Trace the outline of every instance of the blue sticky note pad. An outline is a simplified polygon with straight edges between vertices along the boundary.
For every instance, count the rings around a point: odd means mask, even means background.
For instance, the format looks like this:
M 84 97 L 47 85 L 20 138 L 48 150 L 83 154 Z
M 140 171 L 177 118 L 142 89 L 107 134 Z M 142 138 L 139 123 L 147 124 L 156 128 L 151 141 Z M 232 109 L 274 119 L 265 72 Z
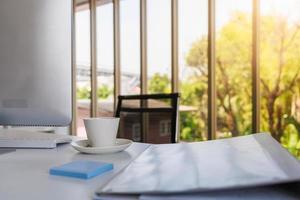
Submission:
M 51 168 L 49 172 L 52 175 L 64 176 L 77 178 L 84 179 L 89 179 L 96 176 L 113 169 L 113 164 L 109 163 L 100 162 L 92 161 L 75 161 L 68 163 L 61 166 Z

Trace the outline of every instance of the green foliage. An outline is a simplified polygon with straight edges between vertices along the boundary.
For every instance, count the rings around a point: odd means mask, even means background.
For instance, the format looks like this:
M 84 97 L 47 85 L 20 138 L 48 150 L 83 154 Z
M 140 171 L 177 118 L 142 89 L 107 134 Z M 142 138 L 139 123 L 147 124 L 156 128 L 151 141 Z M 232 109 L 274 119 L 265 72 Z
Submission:
M 285 129 L 282 138 L 281 136 L 281 141 L 282 145 L 288 149 L 291 153 L 299 157 L 300 159 L 300 151 L 299 153 L 300 147 L 300 137 L 299 132 L 294 124 L 288 124 Z
M 183 105 L 192 106 L 196 108 L 196 111 L 190 112 L 181 112 L 180 117 L 180 127 L 181 139 L 187 141 L 197 141 L 205 139 L 206 137 L 205 133 L 207 132 L 207 128 L 206 124 L 207 120 L 207 85 L 202 81 L 197 80 L 191 80 L 181 83 L 181 97 L 180 104 Z
M 204 130 L 201 129 L 203 125 L 199 119 L 199 115 L 198 117 L 197 114 L 192 112 L 182 112 L 180 115 L 180 126 L 181 140 L 188 141 L 201 141 L 205 138 L 204 137 L 202 134 L 202 131 Z
M 166 74 L 162 74 L 162 75 L 158 73 L 155 73 L 153 77 L 150 79 L 149 83 L 149 87 L 148 89 L 149 93 L 170 93 L 171 89 L 171 82 L 167 75 Z
M 106 99 L 111 95 L 113 94 L 113 90 L 108 87 L 108 86 L 104 84 L 103 86 L 98 88 L 97 93 L 98 98 L 101 99 Z M 88 87 L 79 87 L 81 88 L 77 88 L 77 99 L 91 99 L 91 89 Z
M 251 18 L 243 13 L 236 13 L 230 22 L 223 27 L 217 35 L 216 40 L 217 47 L 216 56 L 216 79 L 217 93 L 218 115 L 218 128 L 219 132 L 224 133 L 230 132 L 234 136 L 241 134 L 249 134 L 251 131 L 251 50 Z M 189 52 L 186 58 L 187 65 L 199 71 L 194 79 L 194 83 L 190 83 L 191 86 L 201 79 L 202 85 L 207 85 L 207 37 L 205 36 L 194 43 Z M 194 99 L 202 99 L 200 95 Z M 204 105 L 201 109 L 205 109 Z M 206 89 L 204 92 L 207 93 Z
M 91 99 L 91 89 L 87 87 L 80 87 L 82 88 L 77 88 L 77 99 Z
M 297 127 L 296 123 L 285 123 L 283 116 L 291 116 L 291 107 L 294 95 L 299 95 L 300 91 L 300 27 L 295 23 L 291 23 L 286 17 L 282 16 L 272 15 L 272 16 L 261 16 L 260 70 L 261 86 L 261 127 L 262 131 L 269 131 L 277 140 L 281 140 L 283 144 L 290 148 L 300 147 L 299 136 L 300 131 Z M 239 12 L 235 12 L 232 16 L 231 20 L 220 29 L 216 35 L 216 73 L 218 130 L 218 134 L 225 136 L 234 136 L 252 133 L 251 125 L 252 93 L 252 73 L 251 69 L 252 61 L 252 20 L 251 15 Z M 195 114 L 190 114 L 190 116 L 184 116 L 186 120 L 183 124 L 182 133 L 182 138 L 189 140 L 194 137 L 199 138 L 198 135 L 202 135 L 207 130 L 200 124 L 206 124 L 207 94 L 207 80 L 208 75 L 207 70 L 207 51 L 208 45 L 207 40 L 207 36 L 204 36 L 197 41 L 195 41 L 186 57 L 186 64 L 198 72 L 181 84 L 182 98 L 182 102 L 188 105 L 196 106 L 198 110 Z M 198 120 L 188 118 L 198 117 Z M 196 129 L 200 129 L 202 133 L 197 132 Z
M 108 86 L 104 84 L 102 87 L 98 88 L 97 95 L 99 99 L 106 99 L 111 95 L 113 94 L 113 90 L 108 87 Z
M 289 151 L 295 155 L 300 159 L 300 124 L 294 117 L 290 116 L 285 116 L 285 120 L 284 118 L 285 123 L 285 127 L 284 132 L 280 140 L 283 146 L 287 148 Z

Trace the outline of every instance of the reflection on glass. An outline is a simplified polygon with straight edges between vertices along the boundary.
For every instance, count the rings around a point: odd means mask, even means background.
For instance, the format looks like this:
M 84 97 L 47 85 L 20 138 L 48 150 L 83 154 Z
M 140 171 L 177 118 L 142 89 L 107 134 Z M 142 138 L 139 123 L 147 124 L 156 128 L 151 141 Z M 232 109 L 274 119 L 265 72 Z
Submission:
M 180 89 L 181 95 L 180 104 L 181 102 L 180 111 L 180 127 L 181 139 L 187 141 L 192 141 L 203 140 L 207 138 L 207 58 L 207 36 L 208 32 L 207 25 L 208 19 L 207 0 L 179 0 L 179 67 Z
M 167 112 L 153 111 L 148 113 L 131 110 L 131 112 L 120 111 L 120 120 L 119 137 L 124 138 L 130 139 L 137 142 L 144 142 L 148 143 L 155 144 L 171 143 L 172 129 L 172 117 L 172 112 Z M 157 109 L 172 108 L 170 103 L 170 99 L 151 99 L 149 100 L 144 100 L 148 108 Z M 122 100 L 121 106 L 129 109 L 136 109 L 141 108 L 140 99 L 128 100 Z M 145 125 L 145 132 L 143 132 L 143 125 Z
M 136 142 L 142 142 L 142 131 L 141 114 L 132 112 L 128 113 L 125 112 L 120 114 L 119 134 L 119 137 L 128 139 L 132 140 Z
M 216 74 L 217 100 L 217 130 L 216 137 L 219 138 L 242 135 L 249 134 L 252 132 L 251 119 L 251 112 L 252 106 L 251 102 L 252 90 L 251 68 L 252 48 L 252 1 L 250 0 L 239 1 L 229 0 L 225 1 L 221 0 L 217 0 L 216 4 Z
M 147 28 L 148 30 L 147 35 L 148 39 L 147 43 L 148 47 L 147 52 L 148 50 L 148 93 L 169 93 L 171 90 L 171 32 L 171 0 L 165 0 L 163 1 L 159 0 L 152 0 L 147 2 Z
M 77 5 L 76 6 L 75 18 L 76 36 L 76 67 L 77 72 L 76 76 L 77 80 L 77 133 L 78 136 L 85 136 L 86 134 L 84 126 L 83 119 L 90 117 L 90 107 L 91 103 L 90 99 L 91 99 L 90 93 L 91 89 L 90 70 L 91 66 L 90 55 L 90 13 L 89 6 L 88 2 L 84 2 Z
M 296 156 L 300 158 L 300 100 L 300 31 L 300 15 L 299 10 L 300 6 L 300 2 L 296 0 L 288 0 L 284 1 L 276 0 L 262 0 L 261 3 L 261 45 L 260 63 L 261 67 L 261 130 L 270 132 L 272 136 L 282 143 L 286 148 Z
M 120 9 L 121 47 L 121 95 L 140 94 L 140 19 L 140 0 L 127 0 L 120 2 Z
M 98 102 L 98 116 L 114 116 L 113 110 L 114 106 L 113 107 L 114 97 L 113 93 L 114 87 L 114 42 L 113 35 L 114 37 L 113 18 L 113 5 L 112 1 L 106 1 L 98 0 L 97 3 L 97 11 L 96 9 L 97 15 L 96 21 L 97 31 L 97 80 L 98 86 L 97 90 Z

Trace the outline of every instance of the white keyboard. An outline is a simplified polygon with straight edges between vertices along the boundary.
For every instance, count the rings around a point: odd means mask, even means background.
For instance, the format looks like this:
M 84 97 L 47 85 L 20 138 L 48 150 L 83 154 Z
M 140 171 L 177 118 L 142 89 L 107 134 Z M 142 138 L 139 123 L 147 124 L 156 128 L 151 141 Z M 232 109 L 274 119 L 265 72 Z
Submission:
M 56 148 L 57 144 L 64 143 L 70 143 L 72 140 L 71 136 L 67 135 L 62 135 L 50 133 L 46 133 L 29 131 L 18 130 L 8 129 L 9 130 L 2 129 L 4 130 L 0 130 L 0 148 Z

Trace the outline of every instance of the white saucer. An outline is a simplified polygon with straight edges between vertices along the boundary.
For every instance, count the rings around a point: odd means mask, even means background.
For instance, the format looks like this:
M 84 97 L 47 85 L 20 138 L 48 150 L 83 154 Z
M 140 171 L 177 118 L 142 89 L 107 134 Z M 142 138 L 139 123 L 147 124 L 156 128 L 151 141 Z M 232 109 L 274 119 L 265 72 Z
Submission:
M 116 143 L 116 144 L 112 146 L 98 147 L 89 147 L 88 145 L 88 141 L 86 138 L 85 140 L 73 141 L 71 144 L 72 147 L 79 151 L 83 153 L 92 154 L 101 154 L 114 153 L 119 152 L 124 150 L 132 144 L 132 141 L 127 139 L 125 139 L 117 138 Z

